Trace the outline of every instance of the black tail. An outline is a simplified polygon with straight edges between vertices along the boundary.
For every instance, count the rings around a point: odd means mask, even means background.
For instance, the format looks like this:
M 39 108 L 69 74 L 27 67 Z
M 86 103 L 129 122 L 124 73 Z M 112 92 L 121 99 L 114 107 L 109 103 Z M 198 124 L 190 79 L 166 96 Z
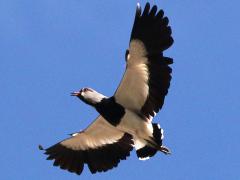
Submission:
M 157 151 L 160 151 L 166 154 L 169 154 L 170 152 L 170 150 L 166 147 L 162 146 L 163 132 L 163 131 L 157 123 L 154 123 L 152 124 L 153 128 L 153 139 L 155 143 L 154 144 L 149 141 L 148 142 L 149 144 L 140 149 L 139 148 L 136 152 L 139 159 L 147 159 L 155 155 Z
M 157 150 L 157 149 L 154 148 L 147 145 L 143 147 L 144 148 L 139 149 L 136 151 L 137 155 L 140 160 L 144 160 L 148 159 L 156 154 Z
M 155 123 L 152 123 L 153 129 L 153 136 L 155 141 L 158 145 L 157 150 L 158 150 L 164 153 L 165 154 L 171 154 L 170 150 L 166 147 L 162 145 L 162 141 L 164 137 L 163 133 L 163 129 L 161 129 L 159 124 Z
M 153 135 L 154 141 L 158 144 L 156 145 L 162 146 L 163 133 L 163 129 L 161 129 L 159 124 L 155 123 L 152 123 L 153 129 Z

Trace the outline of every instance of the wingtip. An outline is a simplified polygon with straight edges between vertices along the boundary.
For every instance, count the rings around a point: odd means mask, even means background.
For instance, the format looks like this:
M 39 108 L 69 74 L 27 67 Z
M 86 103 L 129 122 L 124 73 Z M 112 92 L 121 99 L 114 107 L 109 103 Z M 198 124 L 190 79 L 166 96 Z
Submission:
M 140 8 L 141 7 L 139 2 L 137 2 L 137 8 Z
M 43 151 L 44 150 L 45 150 L 42 145 L 38 145 L 39 150 Z
M 148 1 L 145 6 L 146 7 L 147 7 L 150 11 L 151 5 Z
M 136 11 L 136 15 L 139 16 L 141 15 L 141 6 L 139 2 L 137 4 Z

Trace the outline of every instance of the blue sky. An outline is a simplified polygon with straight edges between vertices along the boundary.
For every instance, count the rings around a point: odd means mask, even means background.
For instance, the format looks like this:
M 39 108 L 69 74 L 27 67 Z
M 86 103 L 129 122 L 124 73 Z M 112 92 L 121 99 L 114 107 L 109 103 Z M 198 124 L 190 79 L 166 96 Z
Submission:
M 124 56 L 129 41 L 137 0 L 125 1 L 49 0 L 34 1 L 26 0 L 2 0 L 0 4 L 0 22 L 1 26 L 0 37 L 0 91 L 1 97 L 0 106 L 1 128 L 0 144 L 1 178 L 10 180 L 29 179 L 39 180 L 46 179 L 122 179 L 145 178 L 171 180 L 201 180 L 205 179 L 218 180 L 235 180 L 240 177 L 239 169 L 240 165 L 239 121 L 240 91 L 240 70 L 239 50 L 240 44 L 239 1 L 216 0 L 208 1 L 173 0 L 149 1 L 164 9 L 172 27 L 175 45 L 165 53 L 174 58 L 172 84 L 163 109 L 154 120 L 160 122 L 165 131 L 165 144 L 172 149 L 172 155 L 168 156 L 159 153 L 153 158 L 144 162 L 138 160 L 133 151 L 127 161 L 122 161 L 116 169 L 92 176 L 86 167 L 81 177 L 52 166 L 52 161 L 45 161 L 45 157 L 37 147 L 39 143 L 47 147 L 69 136 L 67 134 L 83 129 L 98 115 L 95 111 L 78 100 L 70 96 L 70 92 L 86 86 L 91 87 L 109 96 L 113 94 L 122 76 L 125 66 Z M 146 1 L 141 0 L 140 5 L 144 6 Z

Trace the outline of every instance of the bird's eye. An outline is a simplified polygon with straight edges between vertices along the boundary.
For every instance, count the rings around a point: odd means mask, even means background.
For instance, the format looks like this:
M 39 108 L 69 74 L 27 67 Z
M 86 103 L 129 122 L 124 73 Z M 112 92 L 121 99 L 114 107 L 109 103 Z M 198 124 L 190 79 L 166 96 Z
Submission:
M 82 92 L 86 92 L 86 88 L 82 88 L 79 92 L 82 93 Z
M 83 88 L 83 90 L 81 91 L 86 92 L 88 91 L 92 92 L 92 89 L 88 88 Z
M 88 92 L 89 91 L 92 92 L 94 91 L 90 88 L 86 88 Z

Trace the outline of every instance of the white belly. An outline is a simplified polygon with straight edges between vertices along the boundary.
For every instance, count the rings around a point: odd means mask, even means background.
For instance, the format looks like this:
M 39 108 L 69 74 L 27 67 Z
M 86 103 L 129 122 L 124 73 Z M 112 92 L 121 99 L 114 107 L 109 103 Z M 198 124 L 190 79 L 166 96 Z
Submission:
M 153 131 L 152 124 L 144 119 L 143 119 L 138 115 L 137 114 L 132 112 L 132 111 L 127 110 L 124 112 L 126 112 L 122 119 L 121 120 L 120 124 L 118 124 L 117 128 L 120 130 L 128 133 L 141 138 L 147 139 L 151 136 L 152 136 Z

